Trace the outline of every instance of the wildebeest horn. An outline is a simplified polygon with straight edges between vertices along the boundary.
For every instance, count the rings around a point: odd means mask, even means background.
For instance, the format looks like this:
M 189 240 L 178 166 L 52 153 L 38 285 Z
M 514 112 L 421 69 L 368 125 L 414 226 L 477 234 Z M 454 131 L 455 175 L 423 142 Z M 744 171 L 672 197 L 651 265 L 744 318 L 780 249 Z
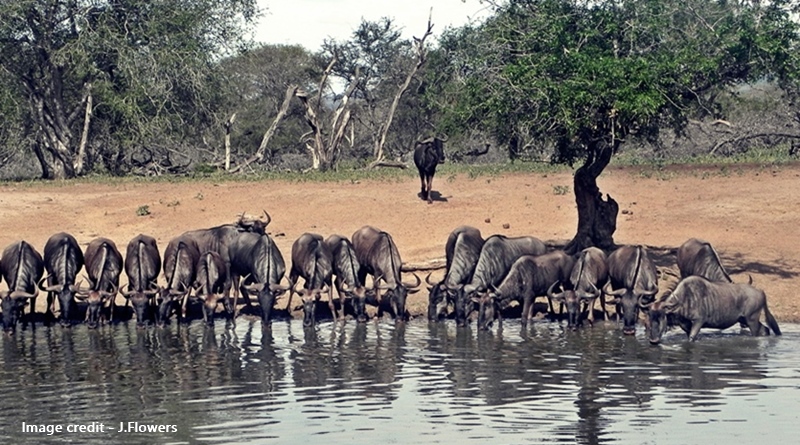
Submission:
M 59 284 L 55 284 L 47 286 L 44 286 L 44 282 L 50 277 L 43 277 L 38 283 L 37 287 L 41 290 L 47 292 L 54 292 L 58 291 L 63 288 L 63 285 Z
M 638 303 L 641 308 L 649 308 L 655 301 L 655 300 L 648 303 L 643 303 L 643 299 L 648 295 L 644 294 L 639 297 Z
M 436 284 L 431 282 L 430 279 L 432 273 L 428 273 L 430 274 L 427 274 L 425 281 L 428 285 L 432 286 L 436 286 Z
M 251 292 L 261 292 L 264 288 L 264 283 L 251 283 L 253 284 L 246 285 L 242 285 L 243 288 Z
M 626 291 L 628 289 L 622 288 L 616 290 L 612 290 L 611 281 L 607 282 L 603 289 L 603 291 L 606 295 L 613 296 L 619 296 L 623 295 Z
M 559 284 L 559 281 L 555 281 L 555 282 L 551 284 L 547 291 L 547 295 L 549 299 L 559 300 L 563 298 L 563 292 L 556 294 L 555 295 L 554 290 L 555 286 Z
M 33 293 L 32 294 L 24 291 L 17 290 L 9 293 L 8 296 L 13 299 L 28 298 L 36 298 L 39 292 L 39 288 L 33 288 L 35 289 Z
M 655 287 L 647 290 L 643 290 L 636 288 L 634 289 L 634 293 L 643 296 L 652 296 L 658 293 L 658 288 L 657 286 Z
M 115 287 L 114 289 L 113 287 L 111 292 L 103 291 L 99 291 L 100 295 L 105 297 L 114 298 L 119 291 L 119 287 Z
M 267 226 L 271 223 L 271 217 L 267 211 L 265 210 L 263 210 L 264 214 L 266 218 L 266 222 L 265 220 L 264 224 L 265 228 Z
M 412 273 L 415 278 L 416 282 L 414 285 L 409 285 L 405 283 L 402 283 L 408 288 L 417 288 L 421 285 L 422 281 L 419 276 L 415 273 Z
M 749 279 L 748 284 L 748 285 L 752 285 L 753 281 L 752 275 L 748 274 Z
M 132 291 L 120 290 L 120 292 L 125 298 L 129 298 L 135 294 L 136 292 L 137 291 Z
M 576 291 L 576 295 L 581 299 L 586 300 L 592 299 L 597 297 L 599 293 L 599 291 L 596 286 L 592 283 L 590 281 L 589 285 L 590 284 L 592 290 L 590 292 L 586 292 L 581 289 L 581 290 Z

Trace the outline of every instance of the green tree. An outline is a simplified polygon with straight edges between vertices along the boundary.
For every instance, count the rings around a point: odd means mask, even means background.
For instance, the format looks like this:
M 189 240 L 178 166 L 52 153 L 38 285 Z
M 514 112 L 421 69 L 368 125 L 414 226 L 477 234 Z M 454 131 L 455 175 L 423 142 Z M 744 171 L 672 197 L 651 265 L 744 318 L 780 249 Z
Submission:
M 119 160 L 125 147 L 154 143 L 180 142 L 216 121 L 214 106 L 220 99 L 218 60 L 246 43 L 244 36 L 257 11 L 255 0 L 100 0 L 20 0 L 0 2 L 0 65 L 17 84 L 27 102 L 27 116 L 32 122 L 36 142 L 33 146 L 45 177 L 70 177 L 84 173 L 93 157 L 115 144 Z M 105 139 L 100 142 L 98 133 L 104 133 Z
M 796 81 L 796 66 L 790 66 L 798 51 L 798 28 L 791 15 L 797 12 L 797 2 L 778 0 L 769 2 L 688 0 L 602 0 L 594 2 L 575 0 L 512 0 L 496 5 L 496 12 L 484 24 L 451 30 L 443 39 L 437 61 L 440 78 L 429 87 L 430 101 L 442 114 L 441 126 L 449 131 L 480 126 L 513 151 L 523 139 L 548 142 L 554 146 L 553 162 L 583 164 L 575 171 L 574 186 L 579 219 L 577 233 L 566 249 L 573 252 L 592 245 L 607 248 L 612 246 L 619 205 L 611 198 L 603 199 L 596 181 L 622 143 L 633 138 L 657 139 L 660 130 L 667 128 L 681 133 L 691 116 L 719 116 L 718 93 L 740 84 L 776 77 L 788 84 Z

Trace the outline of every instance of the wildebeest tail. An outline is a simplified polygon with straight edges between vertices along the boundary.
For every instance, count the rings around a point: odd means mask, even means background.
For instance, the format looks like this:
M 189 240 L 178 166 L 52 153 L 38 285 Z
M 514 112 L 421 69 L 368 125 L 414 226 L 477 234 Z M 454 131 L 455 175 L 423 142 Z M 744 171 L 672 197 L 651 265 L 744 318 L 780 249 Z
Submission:
M 770 311 L 765 300 L 764 310 L 767 323 L 770 329 L 773 331 L 774 335 L 782 335 L 781 331 L 778 325 L 776 320 Z

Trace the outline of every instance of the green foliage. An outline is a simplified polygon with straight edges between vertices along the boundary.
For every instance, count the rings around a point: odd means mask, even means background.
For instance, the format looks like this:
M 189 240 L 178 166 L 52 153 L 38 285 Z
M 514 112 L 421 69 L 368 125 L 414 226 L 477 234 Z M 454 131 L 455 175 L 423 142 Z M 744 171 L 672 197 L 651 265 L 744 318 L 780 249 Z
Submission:
M 494 15 L 483 24 L 451 30 L 442 37 L 442 46 L 430 63 L 436 67 L 429 76 L 428 104 L 442 114 L 441 124 L 448 133 L 475 127 L 491 132 L 499 142 L 517 146 L 519 140 L 547 140 L 556 147 L 555 161 L 571 163 L 604 146 L 615 146 L 622 140 L 635 137 L 653 140 L 665 126 L 681 133 L 690 116 L 717 115 L 719 93 L 733 85 L 774 77 L 788 83 L 797 77 L 798 26 L 791 18 L 786 1 L 762 3 L 692 0 L 636 0 L 587 2 L 574 0 L 511 0 L 499 6 Z

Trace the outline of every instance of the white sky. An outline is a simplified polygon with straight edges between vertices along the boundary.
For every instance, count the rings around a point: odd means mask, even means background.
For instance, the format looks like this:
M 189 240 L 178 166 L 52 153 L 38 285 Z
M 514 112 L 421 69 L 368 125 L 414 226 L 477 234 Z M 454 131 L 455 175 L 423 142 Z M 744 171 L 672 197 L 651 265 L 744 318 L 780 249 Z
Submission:
M 267 10 L 255 29 L 255 39 L 261 43 L 282 44 L 299 44 L 313 51 L 320 49 L 323 40 L 328 37 L 343 40 L 348 40 L 363 18 L 372 22 L 384 17 L 393 18 L 396 26 L 401 29 L 405 38 L 419 37 L 424 33 L 429 13 L 432 6 L 433 35 L 438 37 L 445 28 L 463 25 L 473 19 L 485 18 L 490 11 L 477 0 L 258 0 L 260 7 Z

